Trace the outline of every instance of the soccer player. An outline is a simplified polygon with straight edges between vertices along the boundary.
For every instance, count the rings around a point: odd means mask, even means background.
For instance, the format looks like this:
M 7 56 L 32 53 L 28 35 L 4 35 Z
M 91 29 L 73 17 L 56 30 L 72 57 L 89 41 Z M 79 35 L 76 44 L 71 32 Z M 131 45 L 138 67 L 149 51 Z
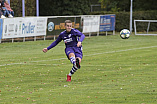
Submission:
M 66 30 L 60 33 L 59 37 L 49 46 L 48 47 L 43 49 L 44 54 L 45 53 L 49 50 L 54 47 L 60 42 L 63 40 L 65 44 L 66 48 L 65 49 L 65 53 L 67 56 L 67 57 L 73 65 L 73 66 L 70 72 L 67 76 L 67 81 L 70 82 L 71 80 L 71 76 L 78 70 L 76 69 L 80 69 L 81 66 L 80 65 L 83 55 L 82 50 L 82 41 L 84 40 L 85 36 L 85 35 L 78 30 L 73 28 L 72 27 L 72 22 L 70 20 L 66 20 L 65 23 L 65 28 Z

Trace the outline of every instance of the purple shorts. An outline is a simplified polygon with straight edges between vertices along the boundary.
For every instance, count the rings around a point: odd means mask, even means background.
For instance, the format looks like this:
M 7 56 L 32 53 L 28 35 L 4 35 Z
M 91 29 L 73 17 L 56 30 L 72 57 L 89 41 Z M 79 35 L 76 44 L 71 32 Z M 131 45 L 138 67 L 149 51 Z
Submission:
M 76 58 L 77 57 L 78 57 L 82 59 L 83 55 L 82 51 L 82 47 L 69 47 L 65 48 L 66 57 L 67 56 L 69 60 L 69 55 L 70 53 L 74 53 Z

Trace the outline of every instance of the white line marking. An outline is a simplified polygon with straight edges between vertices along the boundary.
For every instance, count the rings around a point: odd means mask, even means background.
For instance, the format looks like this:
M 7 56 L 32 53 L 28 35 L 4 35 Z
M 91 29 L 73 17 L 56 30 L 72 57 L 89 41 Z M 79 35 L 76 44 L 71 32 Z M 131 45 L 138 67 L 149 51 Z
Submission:
M 157 46 L 151 46 L 149 47 L 143 47 L 130 49 L 123 50 L 113 51 L 108 52 L 98 53 L 87 55 L 84 56 L 90 56 L 102 54 L 113 53 L 120 52 L 129 51 L 142 49 L 152 48 L 157 47 Z
M 91 56 L 103 54 L 113 53 L 120 52 L 129 51 L 143 49 L 152 48 L 156 48 L 157 46 L 152 46 L 148 47 L 143 47 L 130 49 L 122 50 L 114 51 L 104 52 L 100 53 L 96 53 L 88 55 L 83 55 L 86 56 Z M 28 64 L 34 62 L 41 62 L 50 61 L 61 60 L 68 59 L 66 58 L 60 58 L 58 59 L 44 60 L 33 61 L 29 61 L 26 63 L 25 62 L 21 63 L 16 63 L 6 64 L 0 65 L 1 66 L 15 65 L 21 64 L 19 65 L 23 64 Z M 58 64 L 53 64 L 56 65 L 60 65 Z

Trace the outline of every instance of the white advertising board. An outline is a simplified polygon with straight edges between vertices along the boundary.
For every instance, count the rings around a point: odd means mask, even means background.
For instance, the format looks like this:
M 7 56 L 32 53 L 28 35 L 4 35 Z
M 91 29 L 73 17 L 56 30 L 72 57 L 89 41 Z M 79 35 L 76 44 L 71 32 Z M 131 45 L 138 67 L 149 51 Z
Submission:
M 83 23 L 83 33 L 88 33 L 95 32 L 99 32 L 100 20 L 100 16 L 98 15 L 87 15 L 85 16 L 81 16 L 81 19 Z
M 3 26 L 3 32 L 2 39 L 11 38 L 27 37 L 33 36 L 37 36 L 46 35 L 47 19 L 46 17 L 22 17 L 20 18 L 8 18 L 4 19 Z

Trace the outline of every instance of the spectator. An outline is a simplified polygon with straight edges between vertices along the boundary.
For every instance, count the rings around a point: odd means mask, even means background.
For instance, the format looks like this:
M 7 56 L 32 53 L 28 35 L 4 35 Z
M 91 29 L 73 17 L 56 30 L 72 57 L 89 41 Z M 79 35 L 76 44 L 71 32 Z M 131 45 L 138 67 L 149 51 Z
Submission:
M 5 3 L 1 0 L 0 1 L 0 17 L 2 18 L 6 18 L 3 14 L 2 8 L 4 4 Z
M 5 6 L 1 8 L 3 8 L 3 11 L 5 16 L 8 15 L 8 17 L 13 17 L 14 16 L 14 12 L 11 8 L 8 2 L 8 0 L 5 0 L 4 5 Z

